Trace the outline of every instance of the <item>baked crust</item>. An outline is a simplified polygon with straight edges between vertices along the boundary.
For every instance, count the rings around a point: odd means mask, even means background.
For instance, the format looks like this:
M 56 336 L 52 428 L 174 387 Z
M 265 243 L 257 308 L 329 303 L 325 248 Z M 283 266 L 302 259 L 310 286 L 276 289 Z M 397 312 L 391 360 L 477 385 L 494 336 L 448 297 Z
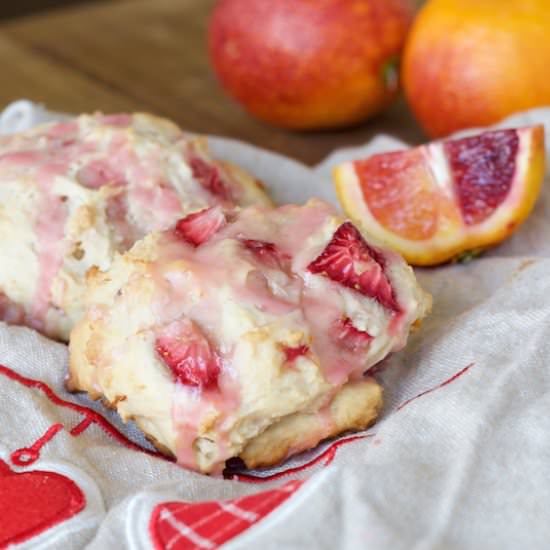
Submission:
M 283 461 L 290 456 L 315 446 L 318 442 L 350 432 L 365 430 L 375 422 L 383 403 L 381 386 L 371 377 L 361 381 L 346 384 L 337 392 L 327 410 L 320 413 L 295 413 L 279 420 L 249 442 L 239 456 L 248 468 L 257 468 L 273 466 Z
M 177 458 L 180 464 L 205 473 L 221 472 L 227 459 L 238 456 L 251 468 L 271 466 L 322 441 L 347 432 L 364 430 L 375 420 L 382 403 L 382 389 L 373 379 L 361 375 L 391 351 L 401 349 L 412 326 L 429 310 L 431 299 L 419 288 L 409 267 L 390 252 L 385 258 L 385 271 L 399 302 L 400 318 L 375 300 L 345 286 L 335 284 L 324 274 L 312 276 L 306 268 L 321 252 L 344 221 L 328 205 L 315 200 L 302 207 L 288 206 L 277 209 L 252 208 L 234 212 L 224 221 L 206 244 L 191 245 L 181 238 L 181 230 L 150 234 L 124 255 L 116 257 L 108 271 L 92 270 L 87 277 L 87 312 L 71 333 L 69 389 L 101 394 L 118 411 L 124 421 L 133 419 L 158 449 Z M 214 353 L 221 358 L 212 387 L 181 375 L 181 368 L 200 368 L 184 359 L 189 350 L 201 350 L 202 370 Z M 176 344 L 175 351 L 159 351 L 159 338 Z M 171 357 L 177 357 L 176 365 L 170 366 Z
M 271 202 L 264 188 L 251 176 L 228 163 L 216 161 L 209 156 L 207 139 L 187 136 L 173 122 L 147 114 L 138 113 L 133 115 L 84 115 L 68 121 L 44 125 L 20 134 L 0 138 L 0 319 L 15 324 L 26 324 L 57 340 L 67 341 L 70 331 L 84 312 L 85 272 L 96 267 L 106 270 L 117 253 L 122 253 L 151 231 L 165 229 L 190 212 L 214 205 L 230 208 L 255 204 L 270 206 Z

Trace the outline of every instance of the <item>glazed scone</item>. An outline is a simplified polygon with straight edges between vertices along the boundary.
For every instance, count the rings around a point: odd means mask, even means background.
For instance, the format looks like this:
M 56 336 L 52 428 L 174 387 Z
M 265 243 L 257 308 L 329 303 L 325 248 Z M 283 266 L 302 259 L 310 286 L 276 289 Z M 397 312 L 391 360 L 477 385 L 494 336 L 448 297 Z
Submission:
M 325 203 L 314 199 L 304 206 L 254 207 L 226 213 L 215 206 L 182 218 L 172 230 L 152 233 L 115 261 L 107 272 L 95 271 L 88 276 L 87 312 L 71 334 L 69 388 L 104 400 L 116 408 L 124 420 L 133 419 L 160 449 L 172 453 L 183 466 L 204 472 L 219 472 L 228 458 L 241 457 L 249 468 L 277 463 L 291 454 L 314 446 L 321 440 L 349 430 L 361 430 L 373 422 L 381 405 L 381 389 L 375 381 L 363 374 L 391 352 L 404 347 L 410 328 L 428 312 L 432 300 L 418 285 L 412 270 L 398 255 L 368 243 L 358 230 Z
M 98 114 L 43 126 L 12 136 L 0 136 L 0 307 L 0 320 L 32 326 L 50 337 L 66 340 L 72 327 L 83 312 L 84 275 L 91 266 L 107 269 L 116 251 L 123 252 L 150 231 L 168 228 L 182 215 L 216 204 L 228 207 L 270 203 L 257 181 L 230 164 L 214 162 L 208 155 L 204 140 L 187 138 L 178 127 L 169 121 L 144 114 L 106 116 Z

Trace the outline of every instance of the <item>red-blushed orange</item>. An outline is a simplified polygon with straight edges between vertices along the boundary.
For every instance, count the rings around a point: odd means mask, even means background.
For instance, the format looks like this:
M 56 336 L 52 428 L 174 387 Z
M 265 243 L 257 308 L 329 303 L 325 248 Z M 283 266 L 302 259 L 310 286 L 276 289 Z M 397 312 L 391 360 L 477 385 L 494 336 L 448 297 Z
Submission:
M 412 110 L 420 124 L 431 137 L 441 137 L 460 129 L 490 125 L 513 113 L 539 106 L 550 105 L 550 80 L 547 75 L 550 64 L 550 0 L 428 0 L 415 19 L 406 43 L 401 72 L 405 93 Z
M 226 91 L 257 117 L 273 124 L 296 129 L 307 129 L 344 126 L 356 123 L 384 109 L 397 96 L 399 85 L 398 61 L 413 14 L 412 2 L 407 0 L 219 0 L 211 18 L 209 28 L 209 51 L 214 70 Z

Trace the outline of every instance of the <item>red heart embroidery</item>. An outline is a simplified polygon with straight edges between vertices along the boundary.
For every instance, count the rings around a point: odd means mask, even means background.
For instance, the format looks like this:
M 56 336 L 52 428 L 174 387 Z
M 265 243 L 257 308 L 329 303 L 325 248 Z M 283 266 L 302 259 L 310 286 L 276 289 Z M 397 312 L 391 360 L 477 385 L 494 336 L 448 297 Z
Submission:
M 86 501 L 84 494 L 74 482 L 65 476 L 54 472 L 35 470 L 17 473 L 12 471 L 6 463 L 0 459 L 0 548 L 4 548 L 9 545 L 22 542 L 72 517 L 84 508 Z
M 195 503 L 177 502 L 168 502 L 157 505 L 152 512 L 149 529 L 156 550 L 168 550 L 214 549 L 243 532 L 262 519 L 295 493 L 305 481 L 292 480 L 278 488 L 227 501 L 215 501 Z

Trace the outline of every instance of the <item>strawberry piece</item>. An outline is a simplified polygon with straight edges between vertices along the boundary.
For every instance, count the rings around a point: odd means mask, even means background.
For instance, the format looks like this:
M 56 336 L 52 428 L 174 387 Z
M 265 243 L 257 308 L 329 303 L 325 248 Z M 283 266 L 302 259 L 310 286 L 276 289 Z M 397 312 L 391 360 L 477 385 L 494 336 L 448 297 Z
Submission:
M 225 217 L 222 211 L 219 207 L 215 206 L 190 214 L 177 222 L 174 231 L 177 236 L 182 238 L 190 244 L 196 247 L 209 240 L 225 223 Z
M 285 356 L 285 360 L 288 362 L 293 362 L 297 357 L 303 356 L 307 354 L 309 350 L 309 346 L 304 344 L 296 347 L 283 346 L 283 352 Z
M 334 327 L 335 331 L 335 339 L 344 347 L 352 351 L 365 351 L 368 347 L 373 338 L 368 332 L 357 329 L 353 324 L 350 318 L 347 317 L 342 319 L 337 320 Z
M 334 281 L 374 299 L 387 309 L 396 312 L 400 311 L 391 285 L 384 272 L 385 259 L 381 252 L 367 244 L 360 233 L 351 222 L 345 222 L 336 231 L 325 249 L 307 268 L 310 272 L 324 275 Z
M 285 262 L 286 264 L 291 257 L 287 254 L 281 252 L 274 243 L 259 240 L 249 239 L 242 239 L 241 241 L 246 248 L 253 253 L 256 258 L 269 267 L 277 269 L 283 269 Z
M 212 350 L 208 340 L 196 325 L 187 319 L 177 323 L 179 334 L 175 337 L 172 330 L 168 330 L 166 335 L 161 335 L 156 339 L 155 348 L 157 353 L 173 374 L 175 380 L 184 385 L 206 389 L 216 387 L 221 368 L 221 360 L 218 354 Z
M 199 181 L 204 188 L 214 195 L 225 201 L 232 201 L 232 197 L 231 192 L 227 184 L 221 177 L 219 168 L 216 166 L 208 163 L 199 157 L 193 156 L 189 161 L 193 177 Z

